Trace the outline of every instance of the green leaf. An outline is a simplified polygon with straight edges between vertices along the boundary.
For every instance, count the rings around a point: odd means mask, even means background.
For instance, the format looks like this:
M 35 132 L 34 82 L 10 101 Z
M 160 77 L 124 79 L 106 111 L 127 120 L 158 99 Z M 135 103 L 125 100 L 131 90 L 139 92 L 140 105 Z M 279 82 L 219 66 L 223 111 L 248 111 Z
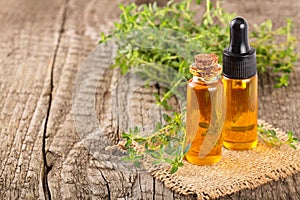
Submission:
M 177 172 L 178 168 L 178 165 L 173 165 L 170 171 L 171 174 L 175 174 L 173 173 Z
M 134 161 L 133 164 L 138 168 L 142 167 L 141 166 L 141 165 L 139 161 Z
M 160 122 L 156 122 L 155 129 L 156 131 L 161 129 L 162 128 L 162 124 Z
M 131 138 L 130 137 L 130 134 L 128 134 L 124 132 L 122 134 L 122 138 L 127 139 Z
M 147 141 L 146 139 L 142 138 L 135 138 L 134 141 L 139 143 L 143 143 Z
M 152 162 L 152 166 L 153 164 L 154 166 L 160 164 L 162 162 L 160 160 L 156 160 Z
M 131 161 L 130 157 L 129 156 L 125 156 L 121 158 L 121 160 L 126 162 Z
M 125 145 L 125 148 L 129 148 L 130 147 L 132 143 L 132 139 L 127 139 L 127 141 Z
M 132 147 L 130 147 L 129 146 L 128 151 L 131 155 L 135 155 L 136 154 L 136 150 Z
M 170 164 L 174 163 L 173 162 L 173 160 L 168 158 L 164 158 L 164 161 Z
M 157 152 L 151 152 L 151 156 L 156 159 L 160 159 L 161 155 Z
M 297 149 L 295 145 L 293 144 L 289 144 L 291 148 L 295 149 L 296 150 Z
M 165 121 L 170 123 L 172 120 L 170 116 L 164 113 L 163 116 L 163 118 Z
M 143 155 L 139 155 L 135 157 L 134 156 L 134 161 L 139 161 L 143 159 L 145 157 Z
M 140 131 L 140 128 L 136 126 L 134 129 L 133 133 L 135 134 L 133 135 L 137 135 Z

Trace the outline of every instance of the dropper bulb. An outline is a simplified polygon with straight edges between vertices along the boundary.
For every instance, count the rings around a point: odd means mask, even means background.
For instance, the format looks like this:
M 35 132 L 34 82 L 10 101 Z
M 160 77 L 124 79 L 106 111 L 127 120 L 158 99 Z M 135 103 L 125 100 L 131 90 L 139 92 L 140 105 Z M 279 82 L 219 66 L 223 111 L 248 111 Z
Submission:
M 230 24 L 230 43 L 228 51 L 231 53 L 236 54 L 244 54 L 249 52 L 250 51 L 250 47 L 248 43 L 248 24 L 246 20 L 244 18 L 240 17 L 237 17 L 233 19 Z
M 223 75 L 228 78 L 239 79 L 246 79 L 252 77 L 257 73 L 256 62 L 256 50 L 248 44 L 248 26 L 247 22 L 244 18 L 240 17 L 236 17 L 231 21 L 230 26 L 230 42 L 229 46 L 224 49 L 223 54 Z

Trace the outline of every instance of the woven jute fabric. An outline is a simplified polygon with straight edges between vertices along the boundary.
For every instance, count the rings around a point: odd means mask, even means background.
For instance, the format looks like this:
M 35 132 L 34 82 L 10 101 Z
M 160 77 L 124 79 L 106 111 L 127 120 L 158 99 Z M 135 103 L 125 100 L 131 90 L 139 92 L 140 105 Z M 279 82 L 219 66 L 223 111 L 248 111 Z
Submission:
M 174 174 L 169 174 L 170 168 L 160 169 L 152 172 L 152 175 L 157 179 L 161 181 L 169 188 L 181 194 L 196 194 L 199 199 L 215 198 L 230 194 L 246 188 L 255 188 L 270 181 L 272 181 L 292 175 L 300 171 L 300 149 L 298 144 L 296 150 L 287 145 L 285 145 L 278 147 L 271 146 L 260 140 L 256 148 L 252 150 L 242 151 L 231 151 L 223 148 L 222 157 L 221 161 L 215 165 L 207 166 L 197 166 L 184 161 L 184 166 L 178 169 L 178 171 Z M 277 129 L 275 129 L 279 138 L 284 140 L 287 139 L 287 134 Z M 274 129 L 272 126 L 259 119 L 259 124 L 261 124 L 267 129 Z

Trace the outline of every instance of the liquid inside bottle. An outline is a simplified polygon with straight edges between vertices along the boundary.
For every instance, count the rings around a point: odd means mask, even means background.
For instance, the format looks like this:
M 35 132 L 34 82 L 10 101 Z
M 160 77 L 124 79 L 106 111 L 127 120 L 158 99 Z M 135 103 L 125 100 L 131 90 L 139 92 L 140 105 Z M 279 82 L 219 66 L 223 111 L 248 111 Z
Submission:
M 223 77 L 223 82 L 226 96 L 227 104 L 227 108 L 225 121 L 222 136 L 223 134 L 223 141 L 224 147 L 234 150 L 243 150 L 250 149 L 254 148 L 257 144 L 257 117 L 258 113 L 257 90 L 257 74 L 251 78 L 247 79 L 232 79 Z
M 216 163 L 221 160 L 222 146 L 222 139 L 221 134 L 223 126 L 225 109 L 223 108 L 224 104 L 224 93 L 223 86 L 220 75 L 221 71 L 221 67 L 216 64 L 215 72 L 210 72 L 212 66 L 203 67 L 202 73 L 196 73 L 199 72 L 199 68 L 191 66 L 191 72 L 194 76 L 189 82 L 187 88 L 187 103 L 186 126 L 186 142 L 192 144 L 186 156 L 187 161 L 193 164 L 200 165 L 207 165 Z M 217 55 L 211 54 L 205 54 L 203 55 L 205 59 L 217 59 Z M 204 55 L 208 55 L 208 58 L 205 57 Z

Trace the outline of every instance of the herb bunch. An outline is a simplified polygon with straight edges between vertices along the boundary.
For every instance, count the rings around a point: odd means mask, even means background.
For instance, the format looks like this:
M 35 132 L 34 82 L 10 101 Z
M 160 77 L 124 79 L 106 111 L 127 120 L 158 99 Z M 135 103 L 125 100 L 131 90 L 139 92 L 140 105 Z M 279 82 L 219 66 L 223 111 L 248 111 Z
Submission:
M 294 64 L 296 63 L 298 59 L 297 54 L 295 50 L 297 42 L 296 37 L 291 34 L 293 27 L 293 23 L 291 19 L 287 19 L 287 25 L 283 27 L 273 30 L 273 24 L 271 20 L 264 21 L 260 26 L 255 25 L 255 30 L 251 34 L 252 39 L 253 37 L 252 46 L 256 48 L 257 54 L 257 64 L 258 72 L 269 72 L 278 76 L 277 78 L 277 82 L 275 85 L 276 88 L 284 86 L 288 86 L 289 82 L 289 74 L 292 72 Z M 279 40 L 283 40 L 283 42 L 278 42 Z
M 213 4 L 210 0 L 206 0 L 204 5 L 206 9 L 201 19 L 195 19 L 195 12 L 191 11 L 192 0 L 184 0 L 177 3 L 171 1 L 164 7 L 158 7 L 156 3 L 138 6 L 133 3 L 125 7 L 121 3 L 119 6 L 122 12 L 120 18 L 120 22 L 115 22 L 115 28 L 112 34 L 106 36 L 102 32 L 100 43 L 107 41 L 110 37 L 121 37 L 125 34 L 135 29 L 140 30 L 144 28 L 172 29 L 185 35 L 188 40 L 201 46 L 197 53 L 217 53 L 222 63 L 222 54 L 223 50 L 229 43 L 229 23 L 237 14 L 226 12 L 222 9 L 218 0 Z M 277 82 L 275 87 L 287 86 L 289 83 L 289 76 L 293 69 L 294 64 L 297 60 L 297 55 L 295 50 L 297 41 L 296 37 L 292 35 L 293 23 L 291 19 L 287 19 L 287 25 L 274 30 L 272 21 L 268 20 L 259 25 L 254 25 L 254 31 L 250 32 L 251 44 L 257 50 L 257 68 L 259 73 L 268 72 L 275 77 L 277 77 Z M 173 52 L 170 52 L 147 49 L 134 48 L 130 40 L 119 45 L 117 55 L 114 66 L 119 67 L 124 74 L 131 68 L 141 65 L 143 61 L 166 65 L 171 67 L 183 74 L 187 78 L 191 78 L 188 69 L 190 61 Z M 171 41 L 170 44 L 176 46 L 176 43 L 183 41 Z M 202 1 L 196 1 L 199 5 Z M 158 36 L 153 34 L 153 38 Z M 187 53 L 191 49 L 186 49 Z

